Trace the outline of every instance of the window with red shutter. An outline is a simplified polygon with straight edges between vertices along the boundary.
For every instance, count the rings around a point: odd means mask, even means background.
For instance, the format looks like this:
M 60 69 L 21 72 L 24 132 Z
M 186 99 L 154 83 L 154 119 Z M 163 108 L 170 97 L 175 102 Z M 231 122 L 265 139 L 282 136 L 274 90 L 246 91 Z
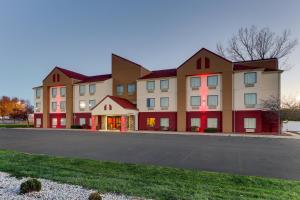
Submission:
M 205 68 L 209 68 L 210 66 L 210 62 L 209 58 L 205 57 Z

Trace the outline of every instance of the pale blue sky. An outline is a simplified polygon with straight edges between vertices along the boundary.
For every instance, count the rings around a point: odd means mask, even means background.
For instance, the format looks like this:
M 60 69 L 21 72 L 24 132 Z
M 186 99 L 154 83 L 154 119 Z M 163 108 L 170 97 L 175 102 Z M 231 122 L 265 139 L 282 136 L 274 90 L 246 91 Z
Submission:
M 43 79 L 52 68 L 57 65 L 88 75 L 110 73 L 111 67 L 111 53 L 115 53 L 139 63 L 152 70 L 177 67 L 200 48 L 205 47 L 214 51 L 218 41 L 224 42 L 242 26 L 256 25 L 260 27 L 269 27 L 276 32 L 280 32 L 286 28 L 290 29 L 294 37 L 299 38 L 300 34 L 300 1 L 253 0 L 249 1 L 233 0 L 222 1 L 218 0 L 211 1 L 165 0 L 109 0 L 105 1 L 61 0 L 0 0 L 0 95 L 15 96 L 32 100 L 32 87 L 40 85 Z M 300 95 L 300 45 L 289 58 L 293 68 L 282 75 L 282 94 L 287 95 Z

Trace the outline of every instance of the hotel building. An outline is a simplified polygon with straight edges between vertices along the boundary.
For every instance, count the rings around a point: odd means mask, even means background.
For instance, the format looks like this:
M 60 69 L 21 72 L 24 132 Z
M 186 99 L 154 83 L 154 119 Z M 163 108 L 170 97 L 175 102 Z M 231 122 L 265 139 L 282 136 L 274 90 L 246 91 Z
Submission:
M 202 48 L 177 68 L 152 71 L 134 62 L 116 55 L 112 54 L 111 74 L 88 76 L 59 67 L 55 67 L 44 79 L 41 86 L 33 88 L 35 110 L 34 119 L 35 127 L 42 128 L 69 128 L 79 125 L 92 130 L 112 130 L 131 131 L 135 130 L 192 131 L 202 132 L 213 129 L 219 132 L 232 133 L 245 133 L 249 132 L 279 134 L 280 123 L 278 113 L 263 107 L 261 102 L 273 98 L 280 98 L 280 76 L 282 71 L 278 69 L 278 59 L 271 59 L 237 62 L 230 61 L 206 49 Z

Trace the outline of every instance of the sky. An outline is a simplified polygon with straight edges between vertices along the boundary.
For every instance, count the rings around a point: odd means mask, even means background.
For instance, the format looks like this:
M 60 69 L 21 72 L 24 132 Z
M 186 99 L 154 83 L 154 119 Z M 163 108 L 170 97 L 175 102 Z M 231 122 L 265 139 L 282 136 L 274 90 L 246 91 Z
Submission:
M 111 54 L 114 53 L 138 63 L 151 70 L 170 68 L 175 68 L 203 47 L 215 51 L 217 42 L 226 43 L 231 36 L 241 27 L 255 25 L 259 27 L 268 27 L 276 33 L 280 33 L 285 29 L 290 29 L 292 37 L 300 39 L 300 0 L 294 0 L 248 0 L 209 0 L 205 1 L 187 0 L 109 0 L 105 1 L 62 0 L 0 0 L 0 96 L 4 95 L 33 100 L 33 87 L 41 85 L 44 78 L 56 65 L 88 75 L 111 73 Z M 289 64 L 293 67 L 282 74 L 282 96 L 300 96 L 300 44 L 295 50 L 289 57 Z

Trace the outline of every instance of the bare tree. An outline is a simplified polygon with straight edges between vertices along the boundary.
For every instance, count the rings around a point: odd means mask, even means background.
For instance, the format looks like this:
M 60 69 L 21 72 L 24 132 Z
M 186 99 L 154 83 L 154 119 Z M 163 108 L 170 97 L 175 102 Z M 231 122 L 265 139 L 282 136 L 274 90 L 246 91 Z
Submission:
M 268 111 L 263 113 L 264 114 L 263 117 L 269 121 L 269 124 L 279 124 L 279 133 L 281 133 L 281 112 L 281 99 L 274 96 L 270 96 L 269 98 L 265 99 L 261 99 L 261 106 L 263 110 Z
M 231 39 L 229 40 L 226 48 L 220 43 L 217 44 L 217 52 L 224 57 L 229 58 L 235 61 L 255 60 L 260 59 L 276 58 L 281 59 L 286 58 L 294 49 L 298 43 L 297 39 L 291 38 L 291 33 L 289 30 L 285 30 L 280 34 L 276 34 L 268 28 L 263 28 L 259 29 L 255 26 L 251 26 L 250 28 L 240 28 L 237 33 L 233 35 Z

